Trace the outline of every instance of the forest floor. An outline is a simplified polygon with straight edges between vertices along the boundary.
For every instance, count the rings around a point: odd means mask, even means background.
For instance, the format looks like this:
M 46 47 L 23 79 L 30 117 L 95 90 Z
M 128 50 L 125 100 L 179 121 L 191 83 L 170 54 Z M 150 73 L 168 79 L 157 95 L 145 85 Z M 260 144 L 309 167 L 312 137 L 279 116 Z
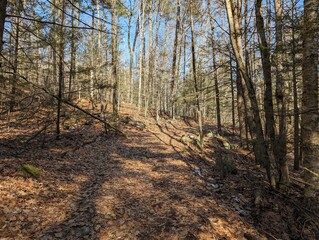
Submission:
M 318 232 L 318 221 L 312 213 L 302 208 L 301 199 L 302 181 L 298 173 L 291 173 L 294 180 L 285 193 L 270 191 L 264 172 L 254 161 L 250 152 L 239 149 L 225 149 L 220 145 L 224 140 L 217 141 L 210 137 L 205 137 L 203 150 L 196 146 L 196 141 L 184 141 L 196 137 L 197 128 L 195 122 L 178 120 L 162 119 L 157 123 L 152 117 L 144 118 L 132 107 L 127 106 L 121 109 L 121 116 L 145 123 L 145 128 L 122 122 L 117 126 L 129 136 L 125 137 L 105 133 L 99 123 L 74 112 L 63 123 L 64 129 L 59 140 L 55 139 L 54 124 L 38 123 L 33 119 L 33 124 L 27 121 L 14 121 L 18 116 L 13 117 L 9 126 L 2 121 L 0 143 L 0 239 L 167 239 L 315 239 Z M 238 170 L 233 174 L 218 168 L 215 162 L 217 158 L 226 156 L 233 161 Z M 41 174 L 39 178 L 33 178 L 18 170 L 25 164 L 30 164 L 40 169 Z M 224 130 L 227 141 L 238 145 L 238 137 Z M 204 129 L 214 129 L 211 125 Z

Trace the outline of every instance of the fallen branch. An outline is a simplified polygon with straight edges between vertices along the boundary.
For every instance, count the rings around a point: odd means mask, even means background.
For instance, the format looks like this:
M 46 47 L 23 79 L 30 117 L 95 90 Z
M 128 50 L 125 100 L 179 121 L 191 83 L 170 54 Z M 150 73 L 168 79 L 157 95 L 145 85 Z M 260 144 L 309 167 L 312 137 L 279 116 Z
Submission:
M 52 122 L 50 122 L 47 124 L 42 128 L 38 131 L 25 142 L 26 144 L 33 140 L 34 139 L 44 131 L 51 125 L 53 124 L 53 120 Z
M 61 99 L 61 103 L 62 102 L 74 108 L 79 110 L 80 111 L 93 118 L 99 121 L 109 128 L 112 129 L 117 132 L 121 134 L 126 137 L 127 137 L 127 133 L 126 135 L 124 132 L 113 126 L 109 123 L 86 110 L 85 110 L 77 105 L 64 99 Z M 60 99 L 56 96 L 54 95 L 50 95 L 53 97 L 57 99 Z
M 104 124 L 104 126 L 114 130 L 115 132 L 119 133 L 125 137 L 129 137 L 124 132 L 113 126 L 109 123 L 99 117 L 98 117 L 86 110 L 85 110 L 77 105 L 64 99 L 61 99 L 61 102 L 74 108 L 97 120 Z M 41 90 L 52 97 L 58 100 L 59 100 L 59 97 L 51 93 L 46 89 L 31 82 L 25 77 L 21 75 L 16 73 L 16 75 L 17 75 L 22 79 L 36 88 Z M 4 72 L 8 74 L 14 74 L 11 72 Z

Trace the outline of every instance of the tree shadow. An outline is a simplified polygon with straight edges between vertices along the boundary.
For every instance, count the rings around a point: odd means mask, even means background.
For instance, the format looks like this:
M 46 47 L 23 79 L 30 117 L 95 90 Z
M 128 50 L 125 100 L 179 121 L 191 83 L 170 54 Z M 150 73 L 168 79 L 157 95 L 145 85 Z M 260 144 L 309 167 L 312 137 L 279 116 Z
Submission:
M 131 134 L 131 139 L 123 139 L 109 138 L 95 133 L 88 136 L 78 133 L 62 136 L 58 142 L 52 140 L 47 143 L 45 148 L 31 148 L 21 156 L 24 162 L 28 157 L 33 156 L 32 161 L 45 171 L 44 176 L 37 181 L 47 187 L 50 195 L 44 197 L 42 193 L 28 196 L 42 202 L 40 206 L 48 208 L 48 217 L 52 218 L 53 214 L 49 212 L 49 207 L 54 204 L 53 199 L 66 205 L 64 209 L 55 208 L 57 219 L 44 224 L 32 222 L 28 220 L 24 221 L 25 235 L 35 239 L 182 239 L 199 239 L 206 235 L 217 239 L 228 236 L 217 227 L 222 224 L 228 229 L 238 229 L 232 236 L 243 236 L 243 230 L 239 229 L 242 225 L 233 225 L 239 220 L 227 215 L 229 212 L 220 206 L 211 191 L 207 190 L 205 183 L 197 176 L 189 166 L 186 157 L 179 154 L 178 149 L 170 150 L 158 141 L 156 142 L 153 135 L 144 132 Z M 80 177 L 84 179 L 79 186 L 78 191 L 59 189 L 60 185 L 75 186 L 75 179 Z M 45 219 L 45 208 L 39 212 L 41 219 Z M 60 218 L 59 211 L 65 211 L 65 217 Z M 49 177 L 52 181 L 46 182 L 45 177 Z M 92 136 L 96 141 L 86 140 Z M 174 147 L 171 141 L 167 146 Z M 54 136 L 44 136 L 49 139 Z

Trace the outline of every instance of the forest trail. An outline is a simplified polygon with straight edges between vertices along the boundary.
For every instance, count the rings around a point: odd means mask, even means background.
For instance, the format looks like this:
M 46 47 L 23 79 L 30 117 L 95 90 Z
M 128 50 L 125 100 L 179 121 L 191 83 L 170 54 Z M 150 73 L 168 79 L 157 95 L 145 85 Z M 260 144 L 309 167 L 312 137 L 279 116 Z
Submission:
M 178 141 L 187 128 L 179 129 L 173 125 L 162 127 L 150 119 L 145 130 L 139 130 L 133 127 L 125 127 L 130 138 L 107 136 L 96 130 L 95 126 L 83 126 L 74 132 L 66 133 L 57 142 L 48 135 L 45 146 L 35 143 L 17 158 L 4 154 L 0 155 L 2 160 L 0 216 L 0 236 L 6 239 L 243 239 L 255 236 L 260 236 L 254 228 L 245 223 L 236 212 L 223 207 L 203 180 L 200 173 L 192 165 L 192 160 L 185 151 L 185 146 Z M 31 163 L 41 169 L 41 175 L 39 179 L 28 178 L 16 169 L 24 163 Z
M 315 218 L 299 205 L 301 188 L 294 182 L 292 194 L 282 194 L 270 191 L 262 167 L 255 164 L 249 152 L 239 148 L 227 150 L 220 141 L 226 140 L 231 144 L 236 144 L 237 137 L 225 129 L 223 134 L 229 137 L 204 137 L 205 146 L 202 152 L 196 143 L 197 124 L 191 120 L 174 120 L 162 117 L 157 124 L 153 117 L 145 118 L 132 107 L 123 107 L 118 125 L 129 137 L 115 136 L 110 133 L 106 134 L 101 124 L 79 113 L 74 112 L 62 123 L 64 130 L 59 140 L 56 140 L 53 127 L 43 131 L 35 122 L 43 117 L 35 118 L 21 126 L 13 121 L 11 127 L 3 130 L 0 139 L 0 239 L 179 239 L 314 239 L 317 224 Z M 217 159 L 230 159 L 237 167 L 236 174 L 225 174 L 214 164 Z M 37 180 L 18 170 L 25 164 L 30 164 L 40 169 L 41 175 Z M 256 204 L 256 190 L 261 192 L 261 202 Z M 214 131 L 214 126 L 205 126 L 205 132 Z M 139 127 L 138 122 L 143 122 L 147 128 Z M 132 124 L 126 122 L 128 118 L 134 119 Z M 274 223 L 278 228 L 272 228 Z

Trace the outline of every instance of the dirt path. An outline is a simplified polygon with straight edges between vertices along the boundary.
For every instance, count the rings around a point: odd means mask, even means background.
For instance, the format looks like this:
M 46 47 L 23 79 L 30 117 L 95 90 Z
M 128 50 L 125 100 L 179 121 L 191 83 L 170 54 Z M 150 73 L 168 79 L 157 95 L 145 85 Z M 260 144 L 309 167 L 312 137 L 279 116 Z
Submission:
M 192 160 L 183 155 L 183 146 L 177 141 L 183 131 L 176 128 L 166 129 L 153 125 L 149 130 L 140 131 L 133 128 L 125 130 L 131 135 L 129 139 L 109 137 L 97 134 L 92 127 L 87 127 L 76 133 L 63 136 L 59 142 L 52 141 L 44 147 L 29 151 L 12 164 L 12 158 L 3 155 L 0 193 L 3 198 L 0 202 L 0 237 L 7 239 L 255 239 L 261 239 L 260 235 L 249 225 L 244 222 L 239 215 L 223 206 L 211 190 L 207 189 L 206 184 L 190 165 Z M 17 165 L 30 162 L 42 169 L 42 176 L 38 180 L 27 178 L 20 173 L 16 173 Z M 78 143 L 76 139 L 82 139 L 82 145 Z

